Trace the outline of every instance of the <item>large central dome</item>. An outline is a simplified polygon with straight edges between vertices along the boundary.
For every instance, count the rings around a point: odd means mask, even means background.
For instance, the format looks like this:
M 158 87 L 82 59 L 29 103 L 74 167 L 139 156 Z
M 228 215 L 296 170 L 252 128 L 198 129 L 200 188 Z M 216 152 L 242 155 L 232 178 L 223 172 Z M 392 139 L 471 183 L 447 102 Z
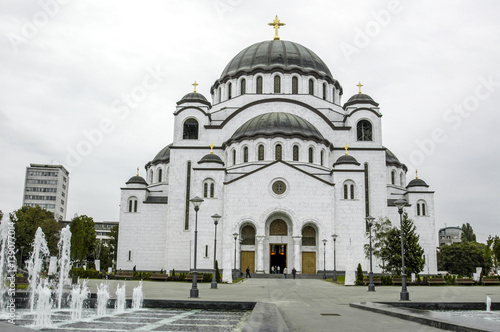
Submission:
M 288 41 L 278 40 L 270 40 L 257 43 L 246 48 L 237 54 L 228 64 L 222 73 L 220 79 L 222 81 L 227 77 L 233 77 L 245 74 L 250 74 L 259 71 L 270 71 L 278 69 L 289 71 L 295 70 L 303 74 L 308 74 L 321 77 L 333 83 L 335 81 L 329 69 L 323 61 L 312 51 L 300 44 Z
M 263 114 L 250 119 L 237 129 L 230 139 L 224 144 L 228 145 L 245 140 L 254 139 L 261 137 L 270 138 L 278 136 L 290 138 L 295 137 L 307 140 L 311 140 L 316 142 L 325 144 L 329 146 L 330 144 L 323 136 L 316 127 L 306 120 L 296 115 L 280 112 L 272 112 Z

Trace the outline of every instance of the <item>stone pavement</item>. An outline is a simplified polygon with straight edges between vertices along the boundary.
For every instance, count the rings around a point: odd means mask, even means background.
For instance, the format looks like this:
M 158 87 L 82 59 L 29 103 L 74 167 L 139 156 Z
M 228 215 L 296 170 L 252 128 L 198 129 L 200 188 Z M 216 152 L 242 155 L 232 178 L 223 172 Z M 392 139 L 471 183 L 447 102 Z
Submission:
M 278 308 L 284 319 L 290 331 L 358 331 L 362 330 L 377 331 L 438 331 L 438 329 L 404 320 L 349 307 L 349 303 L 358 302 L 394 302 L 399 300 L 399 294 L 401 287 L 391 286 L 378 286 L 375 292 L 367 292 L 367 287 L 337 285 L 322 280 L 308 279 L 263 279 L 251 278 L 235 284 L 219 284 L 217 289 L 210 289 L 210 283 L 199 283 L 200 301 L 250 301 L 274 303 Z M 417 302 L 485 302 L 487 294 L 495 302 L 500 302 L 500 287 L 488 286 L 412 286 L 408 288 L 410 295 L 410 300 Z M 176 282 L 143 282 L 144 299 L 190 300 L 189 295 L 190 283 Z M 116 284 L 125 282 L 127 286 L 127 298 L 131 298 L 133 287 L 138 286 L 138 281 L 119 281 L 109 280 L 111 297 L 115 296 Z M 94 294 L 99 280 L 90 280 L 88 286 Z

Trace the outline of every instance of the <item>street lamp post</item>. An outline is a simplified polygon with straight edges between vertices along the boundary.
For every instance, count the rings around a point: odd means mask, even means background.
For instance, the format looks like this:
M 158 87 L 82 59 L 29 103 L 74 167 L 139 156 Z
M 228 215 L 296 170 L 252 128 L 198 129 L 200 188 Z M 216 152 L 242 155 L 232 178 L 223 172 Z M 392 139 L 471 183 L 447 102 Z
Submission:
M 193 274 L 192 287 L 190 290 L 190 297 L 195 298 L 199 297 L 199 291 L 197 287 L 197 265 L 196 267 L 197 261 L 197 216 L 199 209 L 199 207 L 204 200 L 200 198 L 196 195 L 194 198 L 190 200 L 193 203 L 195 211 L 195 227 L 194 254 L 194 265 Z
M 325 239 L 322 240 L 322 241 L 324 245 L 324 264 L 323 279 L 326 279 L 326 244 L 327 240 Z
M 217 239 L 216 241 L 217 235 L 217 226 L 221 216 L 217 214 L 216 214 L 212 216 L 212 217 L 214 221 L 215 228 L 214 245 L 214 268 L 213 277 L 211 285 L 212 290 L 213 289 L 217 289 L 217 279 L 216 272 L 217 274 L 216 263 L 216 245 Z
M 236 249 L 237 243 L 238 233 L 233 233 L 234 241 L 235 239 L 234 256 L 234 265 L 233 276 L 233 280 L 237 280 L 236 271 Z
M 337 234 L 333 234 L 332 236 L 334 244 L 334 265 L 333 278 L 333 282 L 337 282 L 336 264 L 336 240 L 338 236 Z
M 371 231 L 373 224 L 373 220 L 374 222 L 375 218 L 371 216 L 369 216 L 365 218 L 369 227 L 370 237 L 370 248 L 369 246 L 370 254 L 370 274 L 369 272 L 370 281 L 368 289 L 369 292 L 374 292 L 375 290 L 375 286 L 373 282 L 372 260 L 372 235 Z
M 404 251 L 404 250 L 403 227 L 402 222 L 403 209 L 406 204 L 406 200 L 400 199 L 394 202 L 394 203 L 398 209 L 398 211 L 400 215 L 401 237 L 401 245 L 402 267 L 402 289 L 400 293 L 400 301 L 409 301 L 409 294 L 407 290 L 406 276 L 405 272 Z

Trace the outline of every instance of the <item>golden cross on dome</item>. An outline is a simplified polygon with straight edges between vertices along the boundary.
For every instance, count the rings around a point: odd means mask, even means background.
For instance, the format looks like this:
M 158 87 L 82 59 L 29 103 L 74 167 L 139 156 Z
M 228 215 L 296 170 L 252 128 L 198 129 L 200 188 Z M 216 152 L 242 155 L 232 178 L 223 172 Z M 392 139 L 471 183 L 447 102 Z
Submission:
M 196 93 L 196 88 L 199 84 L 195 81 L 192 85 L 194 86 L 194 93 Z
M 214 154 L 213 153 L 214 144 L 212 143 L 209 145 L 211 149 L 210 154 Z
M 344 147 L 345 151 L 345 155 L 348 155 L 348 150 L 349 146 L 346 144 Z
M 359 90 L 359 94 L 362 94 L 361 89 L 361 88 L 363 85 L 359 82 L 357 86 L 358 86 Z
M 416 175 L 416 179 L 418 179 L 418 170 L 415 171 Z
M 273 26 L 275 29 L 275 33 L 274 40 L 280 40 L 280 38 L 278 34 L 278 30 L 280 27 L 285 25 L 285 23 L 281 23 L 279 20 L 277 14 L 276 17 L 274 21 L 270 23 L 268 23 L 269 26 Z
M 137 176 L 139 176 L 139 167 L 137 167 Z

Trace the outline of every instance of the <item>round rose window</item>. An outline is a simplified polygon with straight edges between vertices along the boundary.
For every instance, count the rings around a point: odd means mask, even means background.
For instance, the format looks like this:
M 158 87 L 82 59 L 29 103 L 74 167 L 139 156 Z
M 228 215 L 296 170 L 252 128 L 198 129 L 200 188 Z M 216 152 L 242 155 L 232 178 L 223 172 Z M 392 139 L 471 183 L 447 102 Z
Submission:
M 277 181 L 273 183 L 272 188 L 273 192 L 278 195 L 279 195 L 283 194 L 286 190 L 286 184 L 282 181 Z

